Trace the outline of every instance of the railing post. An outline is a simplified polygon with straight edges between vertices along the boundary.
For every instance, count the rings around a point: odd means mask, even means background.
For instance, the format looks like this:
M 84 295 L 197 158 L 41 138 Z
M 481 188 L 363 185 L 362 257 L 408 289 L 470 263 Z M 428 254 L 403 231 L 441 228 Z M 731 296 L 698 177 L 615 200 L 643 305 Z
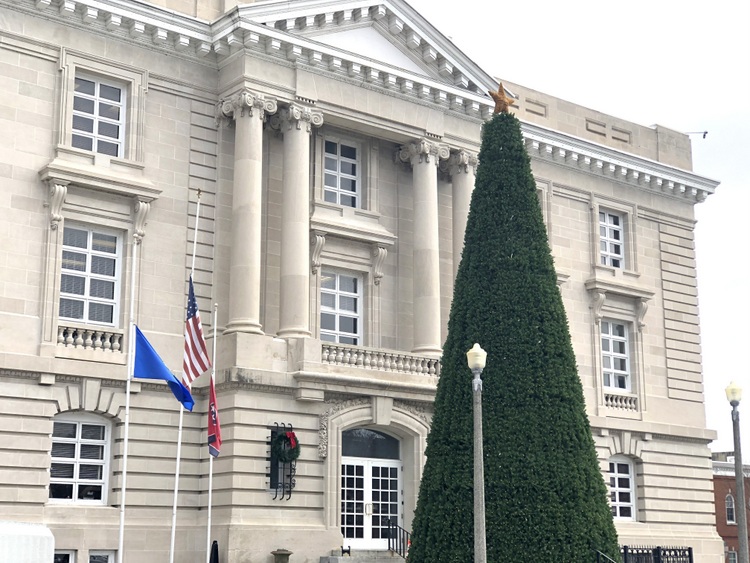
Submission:
M 623 546 L 622 553 L 622 559 L 623 563 L 629 563 L 629 550 L 628 546 Z
M 662 563 L 662 550 L 661 546 L 657 546 L 653 551 L 653 562 L 656 563 Z
M 692 547 L 688 547 L 688 549 L 689 563 L 694 563 L 693 554 L 693 549 Z

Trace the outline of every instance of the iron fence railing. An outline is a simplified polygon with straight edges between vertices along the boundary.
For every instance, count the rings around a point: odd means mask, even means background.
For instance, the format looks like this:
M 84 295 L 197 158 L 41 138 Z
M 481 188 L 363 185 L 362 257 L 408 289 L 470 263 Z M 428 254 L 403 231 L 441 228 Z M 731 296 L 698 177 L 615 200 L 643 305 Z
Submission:
M 388 550 L 399 555 L 405 559 L 407 555 L 410 544 L 410 533 L 402 527 L 398 525 L 396 519 L 388 519 Z
M 635 546 L 620 546 L 621 563 L 694 563 L 693 552 L 692 547 Z M 596 563 L 608 563 L 612 560 L 597 550 L 596 555 Z

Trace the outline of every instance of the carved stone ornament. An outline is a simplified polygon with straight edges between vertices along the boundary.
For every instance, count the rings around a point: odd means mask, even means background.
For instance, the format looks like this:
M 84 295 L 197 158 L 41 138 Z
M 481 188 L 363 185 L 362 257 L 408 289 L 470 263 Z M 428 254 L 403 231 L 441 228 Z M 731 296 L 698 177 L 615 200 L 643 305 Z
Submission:
M 421 139 L 402 146 L 396 155 L 401 162 L 409 163 L 413 166 L 423 162 L 437 164 L 440 159 L 448 159 L 450 155 L 450 151 L 448 147 L 443 145 L 439 145 L 425 139 Z
M 343 410 L 354 407 L 367 405 L 371 405 L 372 401 L 369 397 L 360 397 L 347 400 L 339 401 L 326 401 L 330 405 L 327 410 L 320 414 L 319 421 L 319 439 L 318 454 L 320 459 L 326 459 L 328 452 L 328 445 L 329 441 L 328 428 L 329 421 L 331 416 Z
M 326 240 L 326 233 L 319 231 L 312 232 L 310 237 L 311 241 L 311 265 L 312 273 L 316 274 L 321 265 L 321 256 Z
M 49 204 L 50 210 L 50 228 L 53 230 L 57 229 L 63 218 L 62 213 L 62 209 L 67 193 L 67 184 L 58 182 L 50 181 L 50 200 Z
M 150 203 L 140 200 L 136 200 L 134 206 L 134 239 L 136 244 L 140 243 L 145 235 L 145 225 L 150 208 Z
M 464 150 L 462 150 L 451 153 L 447 161 L 448 169 L 451 176 L 463 173 L 469 173 L 469 167 L 471 167 L 474 174 L 476 174 L 476 168 L 478 164 L 478 160 L 477 155 Z
M 384 247 L 376 244 L 372 246 L 372 271 L 373 281 L 375 285 L 379 285 L 383 276 L 382 267 L 387 256 L 387 249 Z
M 276 99 L 270 98 L 266 98 L 260 94 L 257 94 L 248 90 L 244 90 L 231 97 L 220 100 L 217 104 L 216 117 L 217 125 L 224 121 L 230 121 L 239 117 L 257 115 L 261 120 L 265 121 L 267 115 L 276 113 L 278 107 Z
M 398 400 L 394 400 L 393 405 L 394 409 L 398 409 L 409 413 L 429 425 L 429 419 L 425 410 L 422 406 L 411 402 L 402 401 Z
M 639 331 L 642 331 L 646 325 L 644 319 L 648 309 L 648 298 L 639 298 L 636 303 L 637 323 Z
M 295 128 L 298 130 L 303 130 L 310 134 L 312 127 L 319 127 L 323 125 L 324 120 L 322 112 L 306 106 L 301 105 L 297 103 L 291 103 L 290 105 L 280 110 L 276 119 L 272 122 L 272 126 L 277 127 L 283 132 Z
M 602 291 L 591 291 L 591 301 L 590 308 L 592 309 L 596 323 L 600 322 L 602 318 L 602 307 L 605 301 L 606 297 L 606 292 Z

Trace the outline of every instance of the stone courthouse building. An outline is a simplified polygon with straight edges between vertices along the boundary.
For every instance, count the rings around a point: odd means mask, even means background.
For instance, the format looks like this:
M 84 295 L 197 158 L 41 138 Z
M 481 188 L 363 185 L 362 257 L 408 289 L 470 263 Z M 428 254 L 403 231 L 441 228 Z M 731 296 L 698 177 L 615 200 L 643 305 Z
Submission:
M 199 191 L 201 200 L 194 282 L 209 347 L 217 337 L 217 392 L 224 444 L 214 465 L 212 531 L 224 563 L 269 562 L 274 548 L 290 549 L 293 563 L 314 563 L 344 545 L 357 552 L 386 549 L 386 516 L 411 528 L 456 272 L 477 164 L 481 127 L 494 108 L 487 92 L 498 84 L 403 0 L 270 0 L 238 5 L 232 0 L 0 0 L 0 336 L 0 519 L 46 525 L 52 532 L 59 563 L 111 563 L 117 557 L 122 475 L 128 320 L 133 288 L 137 324 L 175 374 L 181 370 L 186 301 Z M 592 429 L 622 544 L 692 546 L 700 563 L 720 563 L 724 549 L 714 526 L 711 464 L 704 411 L 694 247 L 694 206 L 713 192 L 718 183 L 692 172 L 689 138 L 670 129 L 637 125 L 506 82 L 521 120 L 567 311 Z M 168 559 L 179 406 L 163 383 L 139 380 L 132 385 L 124 558 L 127 563 L 157 563 Z M 175 560 L 188 563 L 205 561 L 208 469 L 205 375 L 195 383 L 196 411 L 185 414 Z M 291 425 L 302 448 L 295 464 L 272 459 L 271 439 Z

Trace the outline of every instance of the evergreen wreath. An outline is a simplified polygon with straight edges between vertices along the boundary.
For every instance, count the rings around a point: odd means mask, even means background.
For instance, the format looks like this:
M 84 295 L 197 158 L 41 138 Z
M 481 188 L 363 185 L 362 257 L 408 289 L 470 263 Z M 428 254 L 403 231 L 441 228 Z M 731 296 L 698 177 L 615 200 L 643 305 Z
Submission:
M 297 439 L 296 434 L 292 431 L 278 433 L 272 442 L 272 453 L 281 463 L 288 463 L 294 461 L 299 458 L 300 452 L 300 445 Z

